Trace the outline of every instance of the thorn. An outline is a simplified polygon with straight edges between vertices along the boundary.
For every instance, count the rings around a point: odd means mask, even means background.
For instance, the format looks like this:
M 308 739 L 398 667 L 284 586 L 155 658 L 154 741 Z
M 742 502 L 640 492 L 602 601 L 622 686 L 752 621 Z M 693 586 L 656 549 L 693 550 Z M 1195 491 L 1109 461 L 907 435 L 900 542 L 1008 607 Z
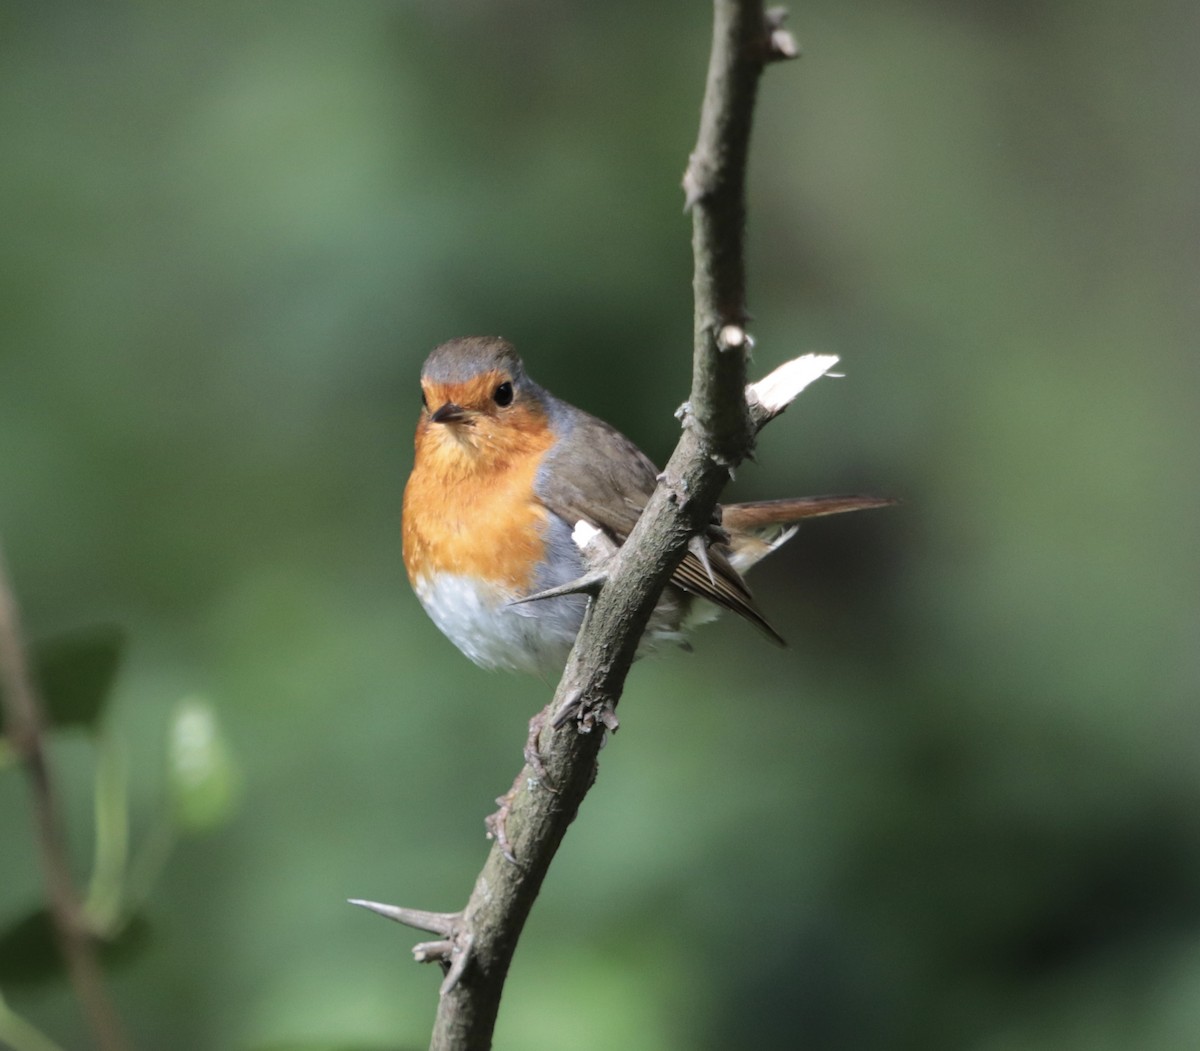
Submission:
M 445 996 L 457 985 L 470 959 L 473 946 L 474 934 L 466 933 L 455 940 L 450 953 L 454 958 L 446 974 L 439 991 L 440 996 Z
M 703 534 L 709 547 L 715 544 L 729 546 L 731 542 L 730 534 L 721 523 L 721 508 L 719 504 L 712 522 L 705 530 Z
M 576 594 L 597 595 L 607 580 L 607 574 L 599 571 L 592 571 L 577 579 L 522 598 L 511 600 L 506 604 L 511 606 Z
M 361 899 L 348 899 L 348 903 L 368 910 L 415 929 L 450 937 L 461 917 L 460 913 L 438 913 L 392 905 Z
M 707 544 L 704 538 L 699 535 L 693 535 L 688 542 L 688 550 L 701 562 L 711 584 L 716 588 L 717 582 L 709 557 Z
M 567 696 L 556 711 L 551 725 L 554 729 L 558 729 L 574 716 L 578 714 L 581 708 L 581 692 L 575 689 Z

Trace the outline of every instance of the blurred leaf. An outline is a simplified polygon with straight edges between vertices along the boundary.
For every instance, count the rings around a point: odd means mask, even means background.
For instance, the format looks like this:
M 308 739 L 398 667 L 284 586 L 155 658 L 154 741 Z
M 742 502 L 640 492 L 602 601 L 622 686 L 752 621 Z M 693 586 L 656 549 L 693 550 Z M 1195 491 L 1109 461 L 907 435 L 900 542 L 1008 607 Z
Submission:
M 103 935 L 120 926 L 123 913 L 124 888 L 129 844 L 129 820 L 128 777 L 122 749 L 119 740 L 109 733 L 99 733 L 95 741 L 94 834 L 94 860 L 91 879 L 85 899 L 85 907 L 93 930 Z
M 0 936 L 0 985 L 35 984 L 56 977 L 63 968 L 48 911 L 40 908 L 5 929 Z
M 52 726 L 94 726 L 100 717 L 116 676 L 124 643 L 124 633 L 114 625 L 98 625 L 37 643 L 32 648 L 33 673 L 40 689 L 48 720 Z
M 184 830 L 194 832 L 208 831 L 226 822 L 235 808 L 240 780 L 236 766 L 220 732 L 215 711 L 208 702 L 193 698 L 180 703 L 173 718 L 168 744 L 168 773 L 174 818 Z
M 152 926 L 144 915 L 139 913 L 134 915 L 127 920 L 114 938 L 105 939 L 100 942 L 100 959 L 105 966 L 111 968 L 120 967 L 133 962 L 150 946 L 152 939 Z
M 39 907 L 5 929 L 0 935 L 0 985 L 30 985 L 43 983 L 59 977 L 64 969 L 49 911 Z M 126 923 L 115 938 L 98 942 L 100 959 L 107 966 L 120 966 L 135 959 L 150 943 L 150 924 L 139 914 Z

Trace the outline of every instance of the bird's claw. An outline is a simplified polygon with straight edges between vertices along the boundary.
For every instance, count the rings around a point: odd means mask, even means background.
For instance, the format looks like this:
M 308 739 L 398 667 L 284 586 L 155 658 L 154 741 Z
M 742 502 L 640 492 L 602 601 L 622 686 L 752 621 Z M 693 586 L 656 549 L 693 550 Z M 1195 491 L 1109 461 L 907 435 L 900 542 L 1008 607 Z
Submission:
M 520 781 L 519 777 L 517 783 L 509 791 L 495 800 L 498 807 L 497 811 L 485 818 L 485 824 L 488 838 L 494 840 L 503 857 L 512 864 L 517 865 L 517 860 L 507 834 L 507 822 L 511 809 L 513 799 Z
M 556 729 L 573 720 L 579 733 L 591 733 L 599 724 L 605 731 L 614 732 L 620 727 L 613 702 L 606 698 L 598 702 L 586 699 L 580 691 L 574 691 L 562 702 L 556 711 L 552 724 Z
M 494 840 L 505 858 L 511 863 L 517 864 L 517 860 L 507 833 L 507 822 L 516 795 L 525 783 L 531 789 L 541 787 L 553 793 L 557 792 L 542 760 L 540 748 L 540 736 L 549 716 L 548 709 L 544 709 L 530 719 L 527 739 L 523 748 L 523 757 L 530 773 L 527 778 L 524 768 L 518 775 L 509 791 L 495 800 L 498 810 L 484 819 L 488 837 Z
M 533 776 L 537 783 L 552 792 L 556 791 L 552 782 L 548 775 L 541 757 L 540 742 L 540 735 L 546 724 L 548 716 L 548 711 L 544 709 L 529 720 L 528 736 L 523 751 L 523 755 L 525 762 L 532 772 Z

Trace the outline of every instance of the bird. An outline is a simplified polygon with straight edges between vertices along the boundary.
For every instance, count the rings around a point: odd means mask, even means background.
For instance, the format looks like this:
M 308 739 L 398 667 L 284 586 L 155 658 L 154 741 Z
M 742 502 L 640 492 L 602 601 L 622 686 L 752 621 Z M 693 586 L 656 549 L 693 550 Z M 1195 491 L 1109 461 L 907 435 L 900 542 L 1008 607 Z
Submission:
M 656 486 L 659 469 L 629 438 L 603 420 L 558 398 L 531 378 L 511 342 L 499 337 L 470 336 L 443 342 L 428 355 L 420 373 L 421 405 L 414 441 L 414 463 L 403 494 L 402 555 L 412 588 L 434 624 L 471 660 L 484 668 L 527 672 L 546 678 L 560 674 L 584 618 L 587 596 L 567 593 L 533 602 L 522 601 L 575 581 L 596 568 L 587 538 L 601 538 L 600 550 L 614 550 L 627 538 Z M 724 504 L 717 525 L 688 549 L 664 591 L 643 637 L 642 650 L 668 642 L 686 645 L 687 628 L 723 608 L 741 615 L 774 643 L 784 643 L 756 604 L 741 574 L 789 539 L 804 518 L 888 505 L 892 499 L 856 495 L 810 497 Z

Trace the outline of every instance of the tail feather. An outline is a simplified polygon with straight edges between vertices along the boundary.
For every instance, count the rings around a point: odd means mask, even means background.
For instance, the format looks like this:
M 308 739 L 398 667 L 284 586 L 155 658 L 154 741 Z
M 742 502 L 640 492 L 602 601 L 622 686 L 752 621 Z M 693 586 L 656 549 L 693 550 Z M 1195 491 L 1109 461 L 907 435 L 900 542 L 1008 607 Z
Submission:
M 766 527 L 792 525 L 808 518 L 895 505 L 897 501 L 891 498 L 860 495 L 835 495 L 771 500 L 722 505 L 722 525 L 731 532 L 759 530 Z
M 860 495 L 821 496 L 763 501 L 724 505 L 722 509 L 722 525 L 729 534 L 729 561 L 739 573 L 743 573 L 789 540 L 797 530 L 799 522 L 807 518 L 889 506 L 898 502 L 894 499 Z

